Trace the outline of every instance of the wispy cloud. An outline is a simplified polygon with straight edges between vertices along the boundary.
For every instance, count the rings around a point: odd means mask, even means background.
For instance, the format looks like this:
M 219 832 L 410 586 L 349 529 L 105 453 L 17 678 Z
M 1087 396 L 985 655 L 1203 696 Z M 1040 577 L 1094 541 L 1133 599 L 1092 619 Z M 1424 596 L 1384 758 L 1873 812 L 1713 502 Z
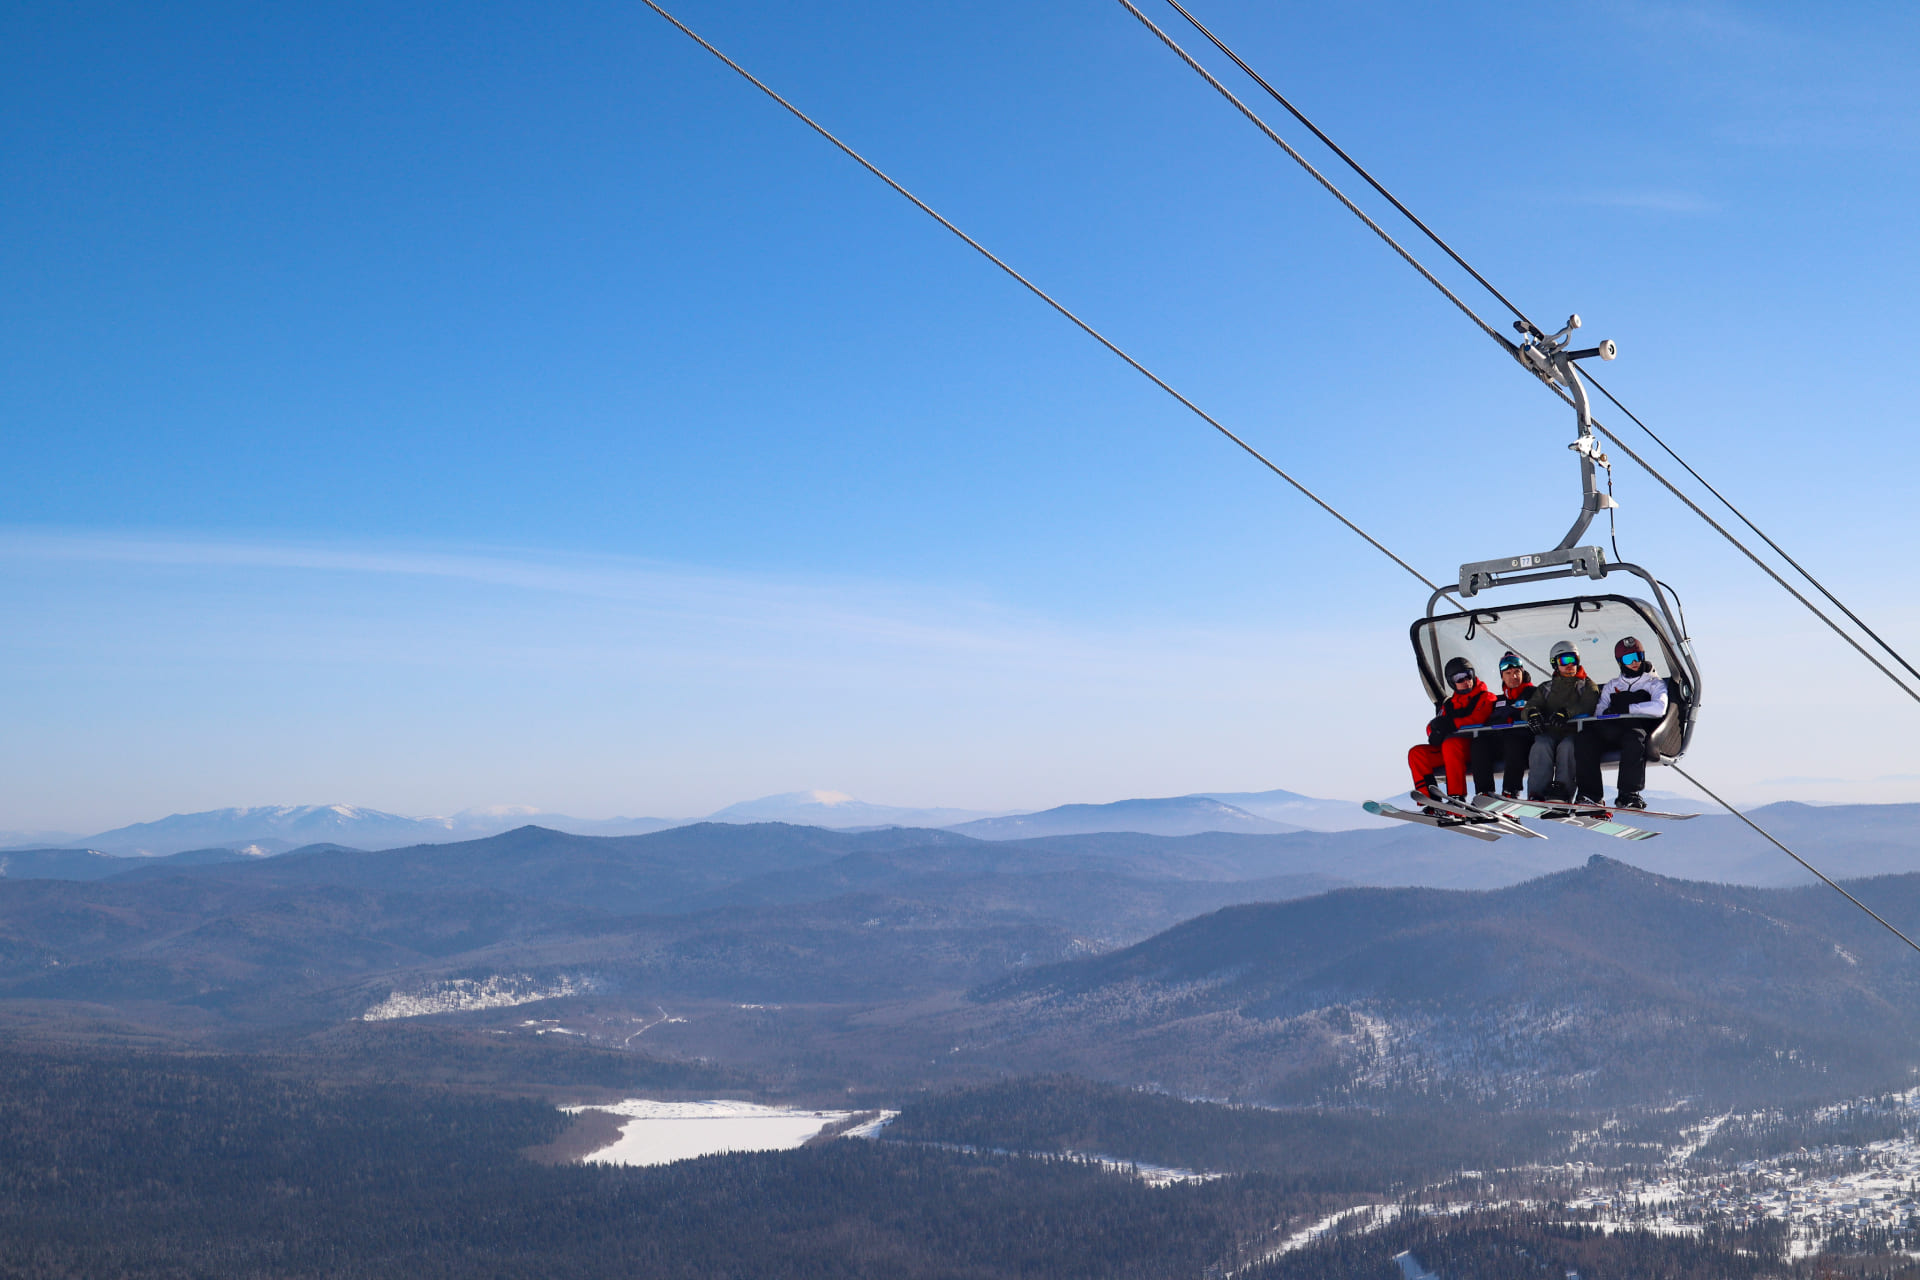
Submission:
M 1723 207 L 1720 202 L 1691 191 L 1668 189 L 1628 189 L 1624 190 L 1608 190 L 1556 192 L 1542 197 L 1544 203 L 1582 207 L 1595 207 L 1640 210 L 1651 212 L 1687 215 L 1709 215 L 1721 212 Z
M 160 586 L 179 576 L 169 593 L 188 616 L 217 600 L 224 616 L 208 643 L 320 660 L 519 663 L 553 666 L 630 664 L 640 652 L 680 666 L 900 677 L 965 667 L 1075 683 L 1185 681 L 1197 664 L 1241 669 L 1249 682 L 1265 683 L 1271 630 L 1072 624 L 950 585 L 867 580 L 823 575 L 732 572 L 639 559 L 506 548 L 458 548 L 15 529 L 0 531 L 0 565 L 19 569 L 93 566 Z M 410 600 L 363 604 L 369 590 L 410 579 L 422 585 Z M 211 586 L 238 577 L 264 587 L 235 604 L 232 590 Z M 158 646 L 163 638 L 148 628 L 134 644 Z M 185 624 L 175 632 L 199 644 L 203 633 Z M 314 607 L 330 599 L 355 603 L 342 611 Z
M 1920 116 L 1915 109 L 1909 35 L 1899 28 L 1912 25 L 1907 11 L 1878 12 L 1847 6 L 1802 6 L 1785 19 L 1711 0 L 1665 3 L 1648 0 L 1617 0 L 1608 10 L 1618 21 L 1642 34 L 1639 52 L 1666 63 L 1675 84 L 1684 86 L 1695 96 L 1697 116 L 1711 137 L 1735 146 L 1802 150 L 1907 149 L 1920 142 Z
M 1776 50 L 1790 43 L 1786 32 L 1777 25 L 1766 23 L 1753 14 L 1714 0 L 1684 0 L 1680 2 L 1658 2 L 1654 0 L 1617 0 L 1607 8 L 1617 18 L 1647 33 L 1692 44 L 1750 51 Z
M 48 817 L 0 812 L 8 826 L 60 826 L 64 812 L 95 814 L 84 826 L 251 796 L 343 795 L 397 812 L 438 812 L 492 796 L 515 796 L 559 812 L 705 812 L 744 796 L 828 783 L 862 795 L 922 794 L 980 809 L 1237 785 L 1328 790 L 1343 779 L 1342 759 L 1393 761 L 1399 750 L 1342 746 L 1376 727 L 1397 743 L 1411 681 L 1361 680 L 1339 697 L 1344 719 L 1307 738 L 1276 736 L 1320 672 L 1405 670 L 1398 629 L 1371 636 L 1300 623 L 1212 630 L 1136 617 L 1111 623 L 1000 602 L 966 586 L 727 571 L 641 560 L 532 551 L 0 529 L 0 576 L 12 606 L 6 657 L 24 692 L 8 709 L 14 733 L 0 751 L 17 797 L 45 807 Z M 111 812 L 97 810 L 102 777 L 114 779 Z
M 978 650 L 1006 649 L 1010 643 L 998 611 L 981 600 L 952 593 L 921 593 L 918 600 L 903 599 L 899 586 L 833 579 L 737 574 L 637 559 L 500 548 L 461 549 L 259 540 L 0 530 L 0 558 L 17 562 L 108 564 L 198 570 L 425 579 L 634 605 L 656 614 L 744 627 L 826 632 L 892 642 Z M 972 619 L 971 625 L 933 620 L 933 612 Z

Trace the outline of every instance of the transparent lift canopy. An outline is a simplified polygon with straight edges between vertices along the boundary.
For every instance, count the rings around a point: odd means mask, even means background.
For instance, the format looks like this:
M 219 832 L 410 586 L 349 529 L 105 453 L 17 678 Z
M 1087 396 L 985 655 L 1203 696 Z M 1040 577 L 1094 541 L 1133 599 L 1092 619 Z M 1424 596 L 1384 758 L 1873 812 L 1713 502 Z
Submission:
M 1664 585 L 1639 565 L 1608 562 L 1601 547 L 1578 545 L 1595 514 L 1617 504 L 1596 486 L 1596 467 L 1610 466 L 1593 433 L 1588 396 L 1573 362 L 1593 356 L 1611 360 L 1616 350 L 1610 341 L 1583 351 L 1568 351 L 1569 337 L 1581 322 L 1575 315 L 1564 329 L 1550 338 L 1520 321 L 1519 360 L 1545 381 L 1565 388 L 1578 416 L 1579 436 L 1569 447 L 1580 457 L 1583 506 L 1573 526 L 1557 547 L 1549 551 L 1461 565 L 1456 594 L 1468 607 L 1446 614 L 1435 613 L 1449 589 L 1436 590 L 1429 599 L 1426 616 L 1413 622 L 1410 632 L 1426 696 L 1435 703 L 1450 693 L 1441 678 L 1446 661 L 1464 657 L 1490 686 L 1496 685 L 1499 658 L 1509 650 L 1520 656 L 1536 683 L 1551 677 L 1547 657 L 1556 642 L 1571 641 L 1597 685 L 1617 675 L 1613 645 L 1629 636 L 1639 639 L 1655 672 L 1667 681 L 1669 709 L 1650 735 L 1649 763 L 1669 764 L 1681 758 L 1690 743 L 1700 703 L 1700 676 L 1684 623 Z M 1550 579 L 1587 578 L 1596 589 L 1590 594 L 1508 604 L 1477 603 L 1480 593 Z M 1623 572 L 1640 579 L 1653 599 L 1604 591 L 1604 579 Z M 1617 762 L 1617 753 L 1608 752 L 1603 762 Z
M 1691 739 L 1698 685 L 1691 675 L 1692 665 L 1660 620 L 1660 608 L 1641 598 L 1610 594 L 1482 607 L 1424 618 L 1413 623 L 1411 634 L 1426 695 L 1435 702 L 1448 694 L 1441 676 L 1449 659 L 1462 657 L 1493 687 L 1500 659 L 1509 649 L 1521 657 L 1531 678 L 1538 683 L 1551 677 L 1547 657 L 1553 646 L 1563 640 L 1573 643 L 1595 684 L 1603 684 L 1615 674 L 1614 644 L 1629 636 L 1640 640 L 1656 673 L 1667 679 L 1669 710 L 1650 735 L 1650 746 L 1662 764 L 1679 759 Z

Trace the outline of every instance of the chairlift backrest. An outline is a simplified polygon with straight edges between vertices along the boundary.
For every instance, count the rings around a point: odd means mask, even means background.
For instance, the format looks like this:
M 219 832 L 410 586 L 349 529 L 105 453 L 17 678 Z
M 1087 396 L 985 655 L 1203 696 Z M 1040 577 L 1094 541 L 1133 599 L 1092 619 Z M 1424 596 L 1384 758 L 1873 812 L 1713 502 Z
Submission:
M 1693 665 L 1652 604 L 1636 597 L 1605 594 L 1505 605 L 1488 604 L 1457 612 L 1420 618 L 1409 629 L 1428 701 L 1437 701 L 1449 693 L 1441 676 L 1449 659 L 1463 657 L 1490 688 L 1498 688 L 1498 661 L 1509 649 L 1521 657 L 1532 680 L 1539 684 L 1551 676 L 1548 657 L 1553 645 L 1564 640 L 1575 644 L 1588 675 L 1600 686 L 1619 673 L 1614 658 L 1614 643 L 1631 635 L 1643 644 L 1656 673 L 1667 681 L 1670 708 L 1651 736 L 1651 746 L 1664 762 L 1680 758 L 1691 739 L 1698 697 Z

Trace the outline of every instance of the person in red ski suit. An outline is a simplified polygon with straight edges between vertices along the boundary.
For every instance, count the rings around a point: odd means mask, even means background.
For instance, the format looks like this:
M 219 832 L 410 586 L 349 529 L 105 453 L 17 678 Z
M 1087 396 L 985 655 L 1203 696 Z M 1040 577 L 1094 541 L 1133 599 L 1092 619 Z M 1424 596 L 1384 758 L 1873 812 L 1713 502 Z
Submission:
M 1409 749 L 1408 762 L 1416 793 L 1433 798 L 1433 776 L 1435 769 L 1444 768 L 1448 798 L 1465 801 L 1472 736 L 1457 732 L 1463 727 L 1484 724 L 1492 713 L 1495 700 L 1466 659 L 1457 657 L 1448 660 L 1443 673 L 1453 693 L 1436 704 L 1436 715 L 1428 724 L 1428 740 Z

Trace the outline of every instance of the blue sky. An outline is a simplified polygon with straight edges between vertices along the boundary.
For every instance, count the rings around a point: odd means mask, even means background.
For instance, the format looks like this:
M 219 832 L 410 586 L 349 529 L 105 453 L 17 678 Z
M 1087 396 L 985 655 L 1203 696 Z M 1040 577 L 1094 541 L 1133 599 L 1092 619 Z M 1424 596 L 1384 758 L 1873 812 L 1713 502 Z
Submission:
M 641 6 L 111 6 L 15 6 L 0 18 L 0 416 L 10 480 L 0 562 L 10 624 L 0 644 L 0 826 L 82 830 L 213 805 L 348 801 L 415 813 L 513 801 L 582 814 L 694 814 L 761 793 L 830 786 L 883 803 L 1008 807 L 1271 785 L 1349 797 L 1386 792 L 1424 715 L 1405 646 L 1418 588 Z M 1905 315 L 1920 278 L 1911 226 L 1920 180 L 1920 14 L 1905 6 L 1599 4 L 1524 24 L 1505 6 L 1217 4 L 1198 11 L 1539 320 L 1577 311 L 1623 349 L 1609 384 L 1892 638 L 1920 638 L 1903 552 L 1914 532 Z M 680 3 L 675 12 L 1439 579 L 1459 564 L 1557 539 L 1573 507 L 1568 416 L 1114 4 Z M 1914 708 L 1626 464 L 1620 545 L 1683 591 L 1712 685 L 1694 761 L 1737 795 L 1914 798 Z M 1834 713 L 1786 734 L 1811 685 Z

